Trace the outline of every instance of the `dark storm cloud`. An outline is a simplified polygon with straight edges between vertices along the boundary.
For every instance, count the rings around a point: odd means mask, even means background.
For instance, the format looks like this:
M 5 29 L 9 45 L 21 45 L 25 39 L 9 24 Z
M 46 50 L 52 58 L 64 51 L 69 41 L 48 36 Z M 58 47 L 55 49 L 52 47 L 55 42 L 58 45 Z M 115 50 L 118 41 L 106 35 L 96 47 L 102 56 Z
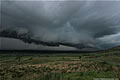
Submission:
M 100 38 L 107 36 L 120 33 L 120 9 L 119 11 L 120 5 L 120 1 L 71 1 L 67 0 L 63 1 L 19 1 L 15 0 L 13 1 L 5 0 L 7 1 L 2 1 L 1 5 L 1 23 L 0 36 L 5 37 L 11 37 L 23 40 L 25 42 L 40 44 L 51 46 L 59 46 L 59 44 L 63 45 L 72 46 L 77 48 L 92 47 L 98 48 L 102 47 L 101 44 L 106 44 L 103 39 Z
M 61 45 L 58 47 L 45 46 L 41 45 L 37 45 L 33 43 L 31 44 L 25 43 L 22 41 L 18 39 L 14 39 L 10 38 L 12 39 L 6 38 L 0 38 L 0 50 L 26 50 L 24 49 L 28 50 L 26 49 L 31 50 L 78 50 L 76 48 L 72 47 L 65 46 Z

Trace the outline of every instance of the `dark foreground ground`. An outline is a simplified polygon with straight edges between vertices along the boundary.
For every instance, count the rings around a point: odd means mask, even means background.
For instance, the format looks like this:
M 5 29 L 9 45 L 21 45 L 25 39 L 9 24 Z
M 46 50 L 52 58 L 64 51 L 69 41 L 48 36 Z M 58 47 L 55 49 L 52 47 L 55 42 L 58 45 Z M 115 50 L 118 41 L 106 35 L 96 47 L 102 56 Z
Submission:
M 73 53 L 61 54 L 31 54 L 23 52 L 8 52 L 5 54 L 2 52 L 0 52 L 0 80 L 94 80 L 94 78 L 120 78 L 120 48 L 116 48 L 105 51 L 90 53 L 79 54 L 77 51 L 77 53 Z

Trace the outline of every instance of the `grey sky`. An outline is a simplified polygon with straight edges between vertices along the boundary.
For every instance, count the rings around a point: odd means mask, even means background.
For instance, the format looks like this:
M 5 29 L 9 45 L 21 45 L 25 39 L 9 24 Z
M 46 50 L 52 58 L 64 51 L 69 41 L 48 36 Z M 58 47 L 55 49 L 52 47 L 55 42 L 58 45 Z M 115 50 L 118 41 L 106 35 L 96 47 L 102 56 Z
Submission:
M 119 45 L 120 41 L 120 9 L 120 1 L 91 1 L 87 0 L 83 1 L 73 1 L 69 0 L 59 1 L 16 1 L 18 0 L 11 1 L 7 0 L 1 2 L 1 21 L 0 32 L 7 31 L 9 36 L 11 32 L 17 32 L 17 36 L 21 36 L 25 38 L 27 40 L 29 35 L 30 39 L 44 42 L 47 44 L 52 43 L 60 45 L 58 44 L 64 44 L 67 46 L 76 47 L 74 48 L 60 46 L 56 47 L 50 46 L 51 47 L 46 46 L 42 46 L 41 44 L 37 45 L 33 43 L 31 44 L 25 43 L 19 40 L 0 38 L 4 41 L 1 41 L 3 46 L 2 49 L 13 49 L 17 47 L 19 49 L 25 48 L 32 49 L 58 49 L 62 50 L 63 48 L 65 49 L 69 49 L 69 50 L 77 48 L 79 49 L 84 48 L 92 48 L 103 49 L 105 45 L 111 45 L 106 47 L 108 48 L 113 47 Z M 16 44 L 11 47 L 13 48 L 10 47 L 12 44 Z

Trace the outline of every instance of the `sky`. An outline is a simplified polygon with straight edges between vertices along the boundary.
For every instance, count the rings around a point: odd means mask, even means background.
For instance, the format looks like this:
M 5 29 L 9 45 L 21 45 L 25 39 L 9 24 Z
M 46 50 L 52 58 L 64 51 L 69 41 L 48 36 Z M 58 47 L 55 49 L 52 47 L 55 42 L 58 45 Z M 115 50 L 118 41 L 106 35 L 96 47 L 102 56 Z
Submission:
M 98 50 L 105 49 L 113 47 L 120 45 L 120 1 L 118 0 L 112 1 L 96 0 L 74 0 L 76 1 L 68 0 L 48 0 L 50 1 L 44 0 L 1 0 L 0 9 L 0 49 L 23 49 L 44 50 Z

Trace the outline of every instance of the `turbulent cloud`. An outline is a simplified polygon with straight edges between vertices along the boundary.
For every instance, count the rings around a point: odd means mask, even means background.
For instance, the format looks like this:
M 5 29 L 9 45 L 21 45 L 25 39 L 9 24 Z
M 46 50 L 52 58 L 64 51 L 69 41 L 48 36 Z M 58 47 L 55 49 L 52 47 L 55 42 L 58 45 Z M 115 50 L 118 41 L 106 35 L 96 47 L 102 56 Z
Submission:
M 54 46 L 65 45 L 74 47 L 79 48 L 90 48 L 88 47 L 101 49 L 102 45 L 100 44 L 107 44 L 105 43 L 107 42 L 100 38 L 102 38 L 106 36 L 113 35 L 115 35 L 120 32 L 120 9 L 119 11 L 120 5 L 120 1 L 72 1 L 68 0 L 60 1 L 19 1 L 15 0 L 13 1 L 7 0 L 1 2 L 1 17 L 0 36 L 3 37 L 8 37 L 20 39 L 24 41 L 25 42 L 32 43 L 41 44 L 49 46 Z M 120 39 L 117 40 L 118 43 Z

